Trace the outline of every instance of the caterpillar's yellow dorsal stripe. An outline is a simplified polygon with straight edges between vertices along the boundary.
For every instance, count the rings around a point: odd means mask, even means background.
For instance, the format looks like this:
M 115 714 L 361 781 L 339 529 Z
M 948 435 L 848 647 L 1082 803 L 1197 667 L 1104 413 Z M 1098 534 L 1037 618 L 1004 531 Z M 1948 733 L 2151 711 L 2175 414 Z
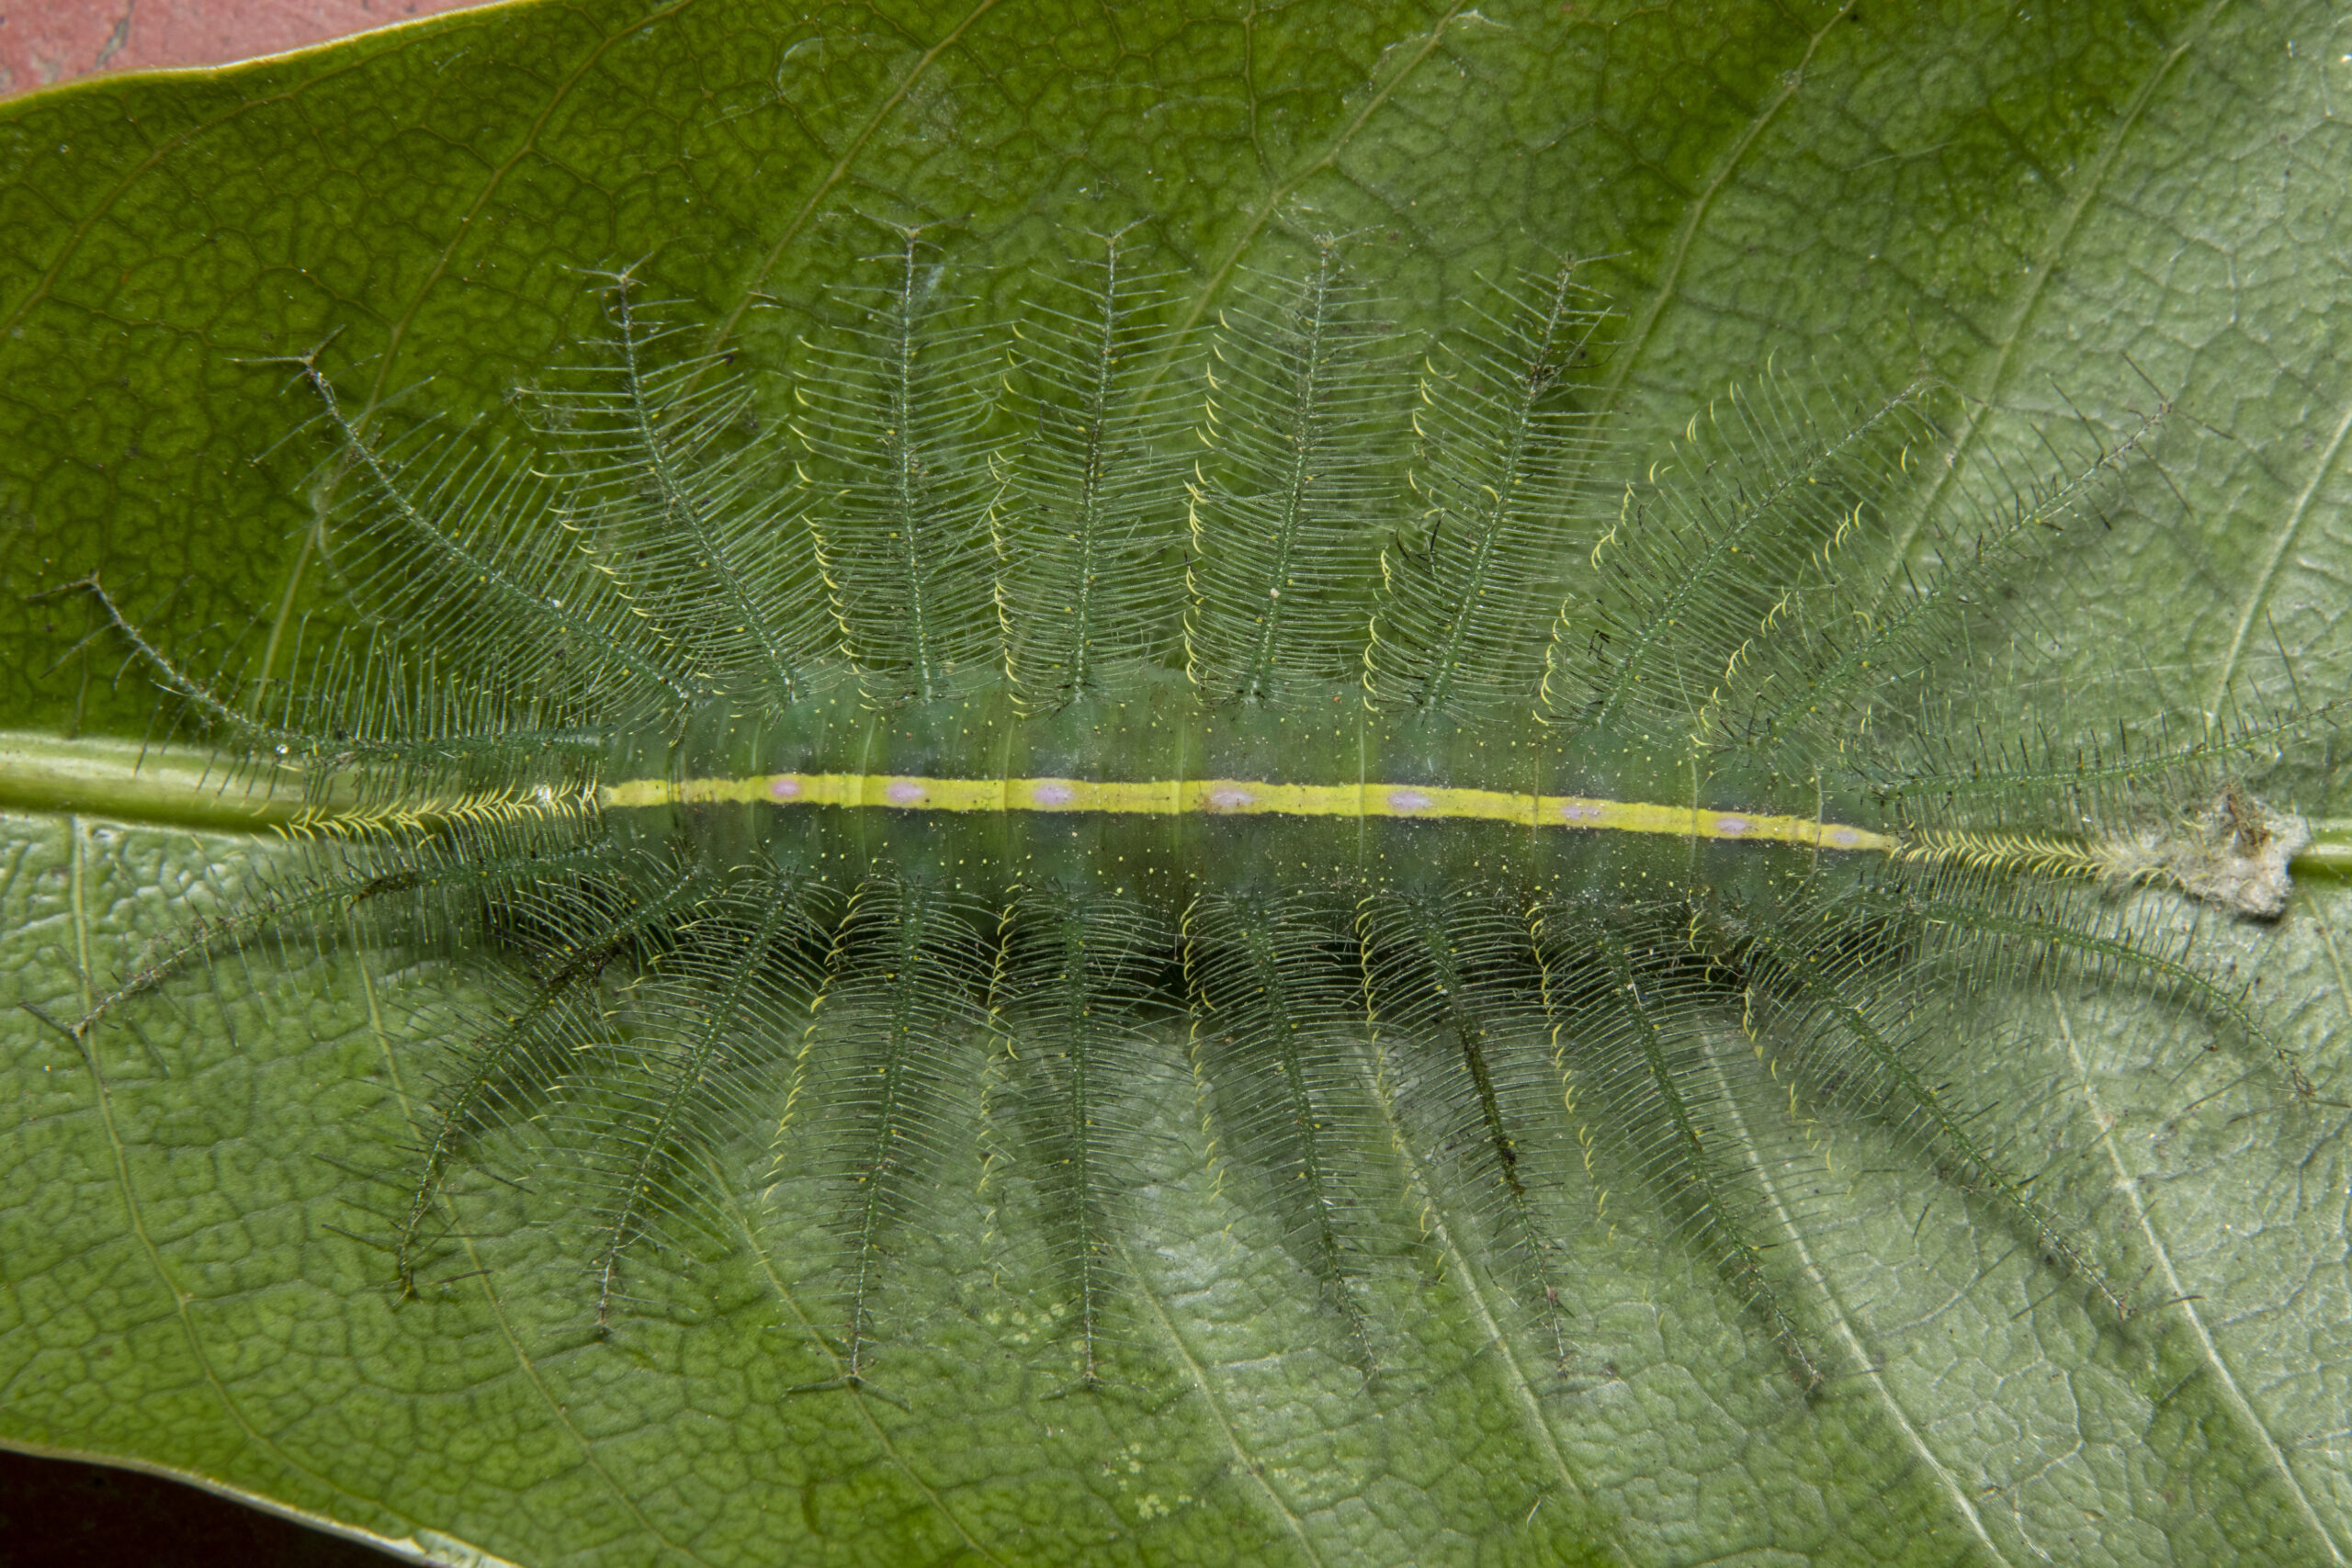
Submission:
M 1531 826 L 1653 833 L 1701 839 L 1777 841 L 1845 851 L 1892 852 L 1897 840 L 1878 832 L 1809 818 L 1480 789 L 1366 782 L 1340 784 L 1303 784 L 1238 779 L 1105 781 L 1062 778 L 941 778 L 897 774 L 781 773 L 741 778 L 639 779 L 603 787 L 596 797 L 604 808 L 644 807 L 697 802 L 763 802 L 779 806 L 875 807 L 920 811 L 970 812 L 1016 811 L 1283 816 L 1501 821 Z

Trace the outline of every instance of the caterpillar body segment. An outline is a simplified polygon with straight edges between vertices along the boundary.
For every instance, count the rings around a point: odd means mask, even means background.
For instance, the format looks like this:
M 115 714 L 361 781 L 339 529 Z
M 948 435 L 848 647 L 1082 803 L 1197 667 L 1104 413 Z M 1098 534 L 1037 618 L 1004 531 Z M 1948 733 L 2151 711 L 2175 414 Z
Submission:
M 2329 707 L 2017 755 L 1954 737 L 1934 695 L 1943 641 L 1989 615 L 1987 586 L 2099 507 L 2132 442 L 2093 443 L 2011 505 L 1920 480 L 1942 437 L 1933 385 L 1826 397 L 1772 373 L 1725 395 L 1632 483 L 1589 483 L 1611 436 L 1582 412 L 1580 370 L 1602 317 L 1561 267 L 1436 345 L 1406 342 L 1343 246 L 1317 239 L 1288 273 L 1251 276 L 1196 345 L 1162 329 L 1162 279 L 1111 239 L 1001 333 L 928 239 L 902 232 L 774 368 L 789 417 L 665 337 L 624 278 L 599 279 L 616 344 L 604 364 L 545 391 L 532 461 L 365 429 L 307 367 L 356 496 L 338 522 L 366 634 L 300 662 L 324 689 L 298 695 L 204 681 L 93 593 L 132 659 L 234 761 L 208 810 L 300 837 L 305 869 L 127 974 L 78 1026 L 84 1033 L 193 958 L 379 909 L 382 946 L 461 952 L 498 973 L 498 1011 L 445 1043 L 388 1226 L 404 1291 L 450 1234 L 463 1171 L 521 1128 L 579 1213 L 563 1242 L 590 1276 L 596 1330 L 626 1333 L 633 1280 L 781 1214 L 831 1238 L 822 1388 L 868 1387 L 890 1360 L 906 1256 L 972 1204 L 1033 1217 L 1061 1375 L 1080 1390 L 1111 1385 L 1140 1254 L 1135 1191 L 1159 1156 L 1140 1104 L 1197 1086 L 1221 1185 L 1255 1207 L 1367 1378 L 1393 1359 L 1384 1317 L 1434 1248 L 1471 1247 L 1544 1365 L 1577 1364 L 1577 1248 L 1606 1201 L 1647 1202 L 1807 1386 L 1832 1371 L 1804 1277 L 1781 1256 L 1765 1119 L 1798 1103 L 1886 1123 L 2113 1316 L 2132 1303 L 1943 1088 L 1972 1003 L 2063 976 L 2155 992 L 2270 1052 L 2259 1010 L 2207 960 L 2115 911 L 2125 888 L 2269 919 L 2287 904 L 2307 826 L 2259 795 L 2264 762 L 2334 720 Z M 1942 570 L 1889 570 L 1897 520 L 1939 542 Z

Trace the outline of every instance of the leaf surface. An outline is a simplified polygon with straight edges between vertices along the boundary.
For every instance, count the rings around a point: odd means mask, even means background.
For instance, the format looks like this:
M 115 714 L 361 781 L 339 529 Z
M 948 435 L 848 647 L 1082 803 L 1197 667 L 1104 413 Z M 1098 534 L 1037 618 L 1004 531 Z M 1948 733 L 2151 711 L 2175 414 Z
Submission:
M 2186 714 L 2286 678 L 2341 682 L 2352 382 L 2342 364 L 2352 36 L 2324 5 L 2013 8 L 1346 5 L 1088 8 L 1045 0 L 797 7 L 705 3 L 497 7 L 233 71 L 97 82 L 6 106 L 0 138 L 0 728 L 137 738 L 156 701 L 74 600 L 28 597 L 97 570 L 142 627 L 244 674 L 283 673 L 335 570 L 315 514 L 333 484 L 285 356 L 322 344 L 368 421 L 485 414 L 597 326 L 576 268 L 647 262 L 662 292 L 753 354 L 802 327 L 751 304 L 813 299 L 875 243 L 860 215 L 944 223 L 985 293 L 1048 249 L 1073 211 L 1147 218 L 1194 336 L 1301 225 L 1358 235 L 1408 327 L 1533 247 L 1581 253 L 1623 316 L 1597 373 L 1597 412 L 1624 432 L 1667 428 L 1768 358 L 1827 381 L 1900 386 L 1924 363 L 1974 396 L 1956 466 L 2035 473 L 2038 426 L 2076 413 L 2109 430 L 2177 400 L 2110 536 L 2024 584 L 2016 624 L 2067 686 L 2155 694 Z M 1439 1217 L 1380 1310 L 1416 1375 L 1364 1382 L 1264 1204 L 1224 1176 L 1184 1085 L 1145 1111 L 1160 1151 L 1118 1234 L 1123 1388 L 1075 1394 L 1022 1258 L 904 1236 L 907 1337 L 875 1390 L 822 1389 L 821 1218 L 746 1203 L 733 1256 L 677 1280 L 606 1342 L 532 1220 L 548 1193 L 482 1186 L 423 1300 L 395 1303 L 361 1170 L 406 1134 L 422 1068 L 401 1043 L 481 1001 L 461 972 L 381 973 L 340 952 L 231 957 L 83 1051 L 12 1004 L 73 1016 L 137 944 L 231 896 L 266 848 L 154 826 L 28 812 L 1 828 L 0 1442 L 152 1465 L 451 1562 L 2340 1562 L 2352 1553 L 2352 1301 L 2346 1124 L 2352 897 L 2315 886 L 2279 928 L 2205 932 L 2252 973 L 2320 1091 L 2297 1108 L 2255 1059 L 2205 1050 L 2192 1021 L 2124 998 L 2052 996 L 1950 1069 L 1997 1110 L 1998 1141 L 2154 1311 L 2120 1330 L 2091 1314 L 1984 1209 L 1859 1128 L 1724 1128 L 1765 1169 L 1764 1238 L 1838 1375 L 1808 1401 L 1701 1260 L 1626 1201 L 1580 1233 L 1558 1280 L 1577 1359 L 1564 1386 L 1543 1374 L 1511 1292 Z M 931 1195 L 939 1236 L 984 1235 L 1008 1198 L 968 1171 Z M 1428 1192 L 1451 1179 L 1431 1149 L 1400 1135 L 1398 1163 Z

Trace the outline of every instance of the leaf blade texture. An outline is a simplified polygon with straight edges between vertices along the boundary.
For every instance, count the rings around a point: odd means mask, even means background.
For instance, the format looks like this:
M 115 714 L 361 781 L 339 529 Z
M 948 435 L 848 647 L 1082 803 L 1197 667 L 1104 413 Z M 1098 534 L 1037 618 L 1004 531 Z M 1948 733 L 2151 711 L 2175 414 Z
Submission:
M 1952 485 L 2048 470 L 2036 436 L 2083 412 L 2116 441 L 2159 399 L 2182 406 L 2150 455 L 2155 525 L 2047 567 L 2017 617 L 2036 672 L 1945 728 L 2034 750 L 2033 713 L 2089 694 L 2215 714 L 2326 642 L 2341 588 L 2345 379 L 2317 321 L 2340 306 L 2345 144 L 2324 9 L 1883 13 L 1731 6 L 1709 18 L 1392 6 L 1117 17 L 1005 3 L 971 9 L 515 8 L 198 79 L 118 81 L 14 106 L 0 290 L 10 448 L 0 487 L 0 714 L 9 728 L 137 739 L 157 699 L 84 604 L 23 597 L 93 570 L 207 682 L 242 697 L 308 667 L 342 562 L 320 552 L 308 403 L 285 364 L 338 326 L 345 411 L 370 441 L 498 431 L 506 395 L 604 330 L 600 301 L 549 263 L 620 268 L 654 251 L 661 293 L 748 342 L 777 321 L 743 300 L 818 299 L 844 281 L 865 214 L 958 224 L 976 277 L 1013 277 L 1053 251 L 1039 197 L 1117 191 L 1186 265 L 1160 319 L 1200 344 L 1238 268 L 1290 268 L 1282 216 L 1304 198 L 1314 231 L 1400 234 L 1382 307 L 1407 332 L 1509 267 L 1525 236 L 1581 254 L 1623 321 L 1589 371 L 1595 418 L 1667 434 L 1768 356 L 1810 383 L 1905 386 L 1922 355 L 1960 387 Z M 1769 1551 L 1807 1561 L 2338 1561 L 2352 1546 L 2340 1445 L 2343 1217 L 2300 1172 L 2340 1165 L 2341 1121 L 2284 1110 L 2254 1055 L 2205 1052 L 2160 998 L 2069 994 L 1957 1086 L 1997 1110 L 2000 1145 L 2075 1152 L 2036 1171 L 2034 1197 L 2091 1215 L 2110 1270 L 2176 1306 L 2134 1359 L 2110 1356 L 1995 1215 L 1860 1128 L 1773 1134 L 1753 1095 L 1717 1094 L 1708 1133 L 1757 1173 L 1745 1231 L 1856 1374 L 1804 1404 L 1707 1258 L 1612 1202 L 1562 1295 L 1585 1375 L 1563 1398 L 1528 1351 L 1525 1274 L 1487 1269 L 1457 1195 L 1476 1165 L 1408 1130 L 1370 1201 L 1439 1215 L 1404 1266 L 1350 1273 L 1407 1345 L 1453 1348 L 1462 1375 L 1374 1405 L 1407 1357 L 1328 1348 L 1332 1307 L 1299 1284 L 1299 1235 L 1216 1163 L 1187 1079 L 1116 1146 L 1147 1184 L 1163 1246 L 1111 1247 L 1102 1361 L 1145 1386 L 1043 1402 L 975 1371 L 1060 1331 L 1032 1302 L 1084 1292 L 1083 1242 L 1042 1252 L 1012 1285 L 899 1228 L 896 1276 L 957 1282 L 897 1312 L 922 1346 L 887 1399 L 798 1382 L 757 1348 L 840 1335 L 839 1211 L 731 1215 L 749 1244 L 706 1320 L 639 1313 L 628 1358 L 582 1354 L 595 1299 L 554 1255 L 477 1275 L 466 1255 L 533 1257 L 542 1195 L 481 1183 L 422 1312 L 395 1306 L 346 1160 L 355 1126 L 405 1137 L 425 1103 L 424 1066 L 387 1042 L 497 998 L 363 975 L 335 934 L 199 965 L 175 1000 L 84 1054 L 20 1011 L 9 1013 L 5 1440 L 147 1462 L 454 1561 L 735 1561 L 1023 1557 L 1045 1519 L 1073 1555 L 1675 1562 Z M 6 995 L 71 1017 L 111 945 L 135 951 L 258 874 L 250 843 L 39 815 L 10 818 Z M 2345 905 L 2324 889 L 2270 942 L 2211 930 L 2313 1064 L 2341 1030 Z M 1419 1126 L 1403 1065 L 1373 1053 L 1348 1095 L 1360 1143 Z M 974 1177 L 923 1200 L 976 1234 L 1019 1201 Z M 1952 564 L 1895 518 L 1881 581 Z M 1081 1193 L 1036 1194 L 1067 1235 L 1091 1213 Z M 972 504 L 963 558 L 988 574 L 986 509 Z M 1381 541 L 1369 539 L 1357 591 L 1371 620 Z

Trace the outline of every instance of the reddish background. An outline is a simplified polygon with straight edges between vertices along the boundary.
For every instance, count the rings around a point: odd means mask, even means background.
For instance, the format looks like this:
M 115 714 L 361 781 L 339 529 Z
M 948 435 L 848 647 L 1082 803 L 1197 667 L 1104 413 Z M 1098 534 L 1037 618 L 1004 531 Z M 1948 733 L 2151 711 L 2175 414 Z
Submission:
M 0 97 L 95 73 L 221 63 L 288 50 L 380 26 L 457 8 L 468 0 L 0 0 Z

